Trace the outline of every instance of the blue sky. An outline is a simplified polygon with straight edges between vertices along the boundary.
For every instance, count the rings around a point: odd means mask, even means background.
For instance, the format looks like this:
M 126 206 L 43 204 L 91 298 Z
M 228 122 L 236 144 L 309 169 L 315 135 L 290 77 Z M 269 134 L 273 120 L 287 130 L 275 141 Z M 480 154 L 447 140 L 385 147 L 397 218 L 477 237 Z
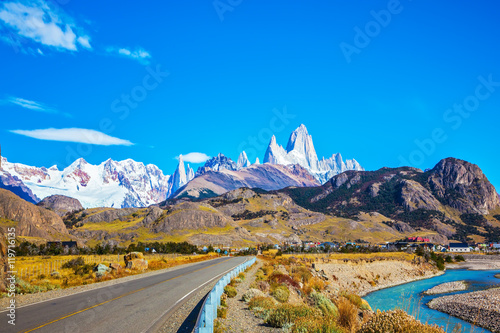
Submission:
M 305 2 L 244 0 L 188 1 L 27 1 L 8 0 L 0 2 L 0 120 L 0 142 L 3 154 L 11 161 L 40 166 L 66 166 L 79 156 L 95 164 L 110 158 L 118 160 L 129 158 L 158 165 L 166 173 L 172 173 L 176 166 L 176 155 L 197 152 L 211 156 L 221 152 L 235 160 L 244 148 L 252 161 L 263 156 L 272 131 L 284 146 L 291 131 L 304 122 L 313 138 L 319 157 L 339 152 L 346 158 L 355 158 L 368 170 L 408 164 L 424 169 L 451 155 L 479 165 L 496 187 L 500 188 L 498 137 L 500 101 L 499 5 L 486 1 L 466 4 L 449 1 L 434 3 L 419 1 L 327 1 Z

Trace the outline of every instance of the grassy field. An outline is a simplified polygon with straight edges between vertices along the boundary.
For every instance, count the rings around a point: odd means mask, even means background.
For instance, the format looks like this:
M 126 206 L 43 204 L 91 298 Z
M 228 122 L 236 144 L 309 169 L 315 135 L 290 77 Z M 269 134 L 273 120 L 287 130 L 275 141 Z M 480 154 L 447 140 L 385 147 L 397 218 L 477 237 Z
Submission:
M 93 269 L 97 264 L 103 264 L 109 267 L 110 263 L 119 264 L 123 267 L 125 266 L 123 255 L 105 255 L 101 256 L 91 255 L 69 255 L 67 256 L 35 256 L 17 257 L 15 265 L 18 280 L 16 284 L 18 294 L 42 292 L 50 290 L 90 284 L 97 282 L 143 273 L 142 271 L 138 271 L 123 269 L 118 271 L 114 270 L 100 278 L 95 276 Z M 219 255 L 215 253 L 200 255 L 153 254 L 144 256 L 149 265 L 147 271 L 150 271 L 173 267 L 184 264 L 197 262 L 212 259 Z M 83 263 L 76 265 L 66 264 L 80 257 L 83 259 Z

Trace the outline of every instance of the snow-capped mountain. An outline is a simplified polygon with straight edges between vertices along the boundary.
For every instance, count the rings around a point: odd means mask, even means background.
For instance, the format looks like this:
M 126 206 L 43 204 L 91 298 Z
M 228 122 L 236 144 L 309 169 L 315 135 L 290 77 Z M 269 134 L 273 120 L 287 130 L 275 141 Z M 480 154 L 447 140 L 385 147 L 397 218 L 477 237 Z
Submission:
M 216 172 L 224 170 L 236 171 L 239 169 L 237 164 L 232 160 L 221 153 L 220 152 L 217 156 L 213 157 L 205 162 L 203 166 L 198 168 L 195 176 L 199 176 L 204 174 L 209 171 L 216 171 Z
M 290 136 L 286 149 L 286 151 L 282 146 L 277 144 L 275 136 L 272 136 L 264 157 L 264 163 L 287 165 L 298 164 L 308 170 L 319 182 L 324 183 L 335 175 L 348 170 L 355 170 L 362 171 L 364 170 L 356 160 L 352 159 L 344 162 L 340 153 L 334 154 L 328 159 L 323 158 L 319 161 L 312 140 L 312 136 L 308 134 L 307 128 L 302 123 Z
M 85 208 L 96 207 L 142 207 L 157 203 L 165 199 L 169 192 L 169 175 L 165 175 L 157 166 L 151 164 L 145 165 L 141 162 L 136 162 L 130 159 L 122 161 L 115 161 L 110 159 L 98 165 L 93 165 L 80 158 L 61 171 L 55 165 L 49 168 L 28 166 L 23 164 L 8 162 L 6 158 L 2 158 L 2 168 L 12 176 L 18 178 L 40 199 L 55 194 L 65 195 L 79 200 Z
M 170 178 L 168 182 L 166 197 L 167 198 L 171 197 L 178 189 L 185 185 L 195 177 L 194 172 L 192 168 L 191 168 L 188 163 L 187 168 L 187 172 L 185 167 L 182 155 L 179 155 L 179 163 L 174 173 Z
M 239 170 L 243 168 L 248 167 L 252 164 L 251 163 L 248 158 L 245 151 L 242 151 L 242 152 L 239 156 L 237 163 L 237 169 Z

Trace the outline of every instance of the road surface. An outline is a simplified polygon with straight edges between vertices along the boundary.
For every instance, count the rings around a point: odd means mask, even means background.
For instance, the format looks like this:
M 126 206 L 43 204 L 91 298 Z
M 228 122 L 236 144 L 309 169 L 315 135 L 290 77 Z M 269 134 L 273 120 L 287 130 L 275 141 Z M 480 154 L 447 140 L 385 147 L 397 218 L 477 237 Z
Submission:
M 16 326 L 7 323 L 8 318 L 6 312 L 0 312 L 0 332 L 66 332 L 70 333 L 119 332 L 154 332 L 165 323 L 171 313 L 193 294 L 196 290 L 226 273 L 248 259 L 241 257 L 230 258 L 224 257 L 218 259 L 197 263 L 193 265 L 162 273 L 121 283 L 35 304 L 29 305 L 16 309 Z

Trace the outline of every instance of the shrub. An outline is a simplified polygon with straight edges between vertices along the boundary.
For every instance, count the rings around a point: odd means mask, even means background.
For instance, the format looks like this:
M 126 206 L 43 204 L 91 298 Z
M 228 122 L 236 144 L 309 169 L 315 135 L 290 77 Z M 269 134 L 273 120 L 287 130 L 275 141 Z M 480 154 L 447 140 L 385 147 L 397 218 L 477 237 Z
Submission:
M 296 319 L 292 328 L 292 333 L 341 333 L 345 332 L 342 329 L 338 328 L 334 317 L 329 316 L 325 317 L 318 316 L 314 317 L 300 317 Z
M 340 297 L 341 296 L 347 299 L 354 305 L 358 308 L 362 308 L 361 307 L 363 304 L 363 302 L 360 296 L 357 295 L 346 291 L 344 291 L 340 293 Z
M 249 309 L 253 311 L 256 316 L 266 321 L 270 314 L 276 307 L 276 302 L 273 298 L 267 297 L 255 297 L 249 301 Z
M 227 285 L 224 289 L 224 293 L 230 298 L 234 298 L 237 294 L 237 290 L 233 286 Z
M 455 256 L 454 257 L 455 261 L 458 262 L 465 261 L 465 258 L 461 255 L 457 255 Z
M 64 268 L 76 268 L 74 267 L 85 265 L 85 262 L 83 257 L 77 257 L 77 258 L 70 260 L 64 263 L 61 267 Z
M 258 289 L 252 289 L 254 288 L 247 290 L 242 297 L 242 299 L 246 302 L 248 302 L 255 297 L 260 297 L 265 295 Z
M 282 285 L 282 286 L 277 287 L 273 292 L 272 295 L 276 300 L 282 303 L 284 303 L 288 301 L 290 294 L 290 292 L 288 288 L 287 287 Z
M 225 307 L 219 306 L 217 309 L 217 317 L 220 318 L 226 318 L 227 316 L 227 307 Z
M 312 275 L 310 271 L 305 267 L 300 267 L 294 272 L 293 276 L 298 282 L 307 283 L 309 282 L 312 277 Z
M 325 289 L 325 285 L 324 281 L 317 277 L 313 277 L 304 287 L 303 289 L 305 293 L 309 294 L 313 291 L 320 292 Z
M 264 266 L 261 268 L 264 274 L 264 275 L 269 276 L 273 271 L 273 267 L 269 265 L 265 266 Z
M 265 276 L 264 270 L 260 269 L 255 273 L 255 280 L 256 282 L 264 280 Z
M 404 333 L 408 332 L 417 333 L 444 333 L 444 330 L 435 325 L 426 325 L 421 323 L 411 316 L 402 310 L 395 310 L 393 311 L 386 311 L 382 312 L 378 311 L 376 314 L 369 318 L 367 322 L 363 324 L 358 333 L 374 333 L 383 332 Z
M 338 315 L 338 311 L 337 307 L 333 304 L 334 303 L 322 294 L 316 292 L 312 292 L 309 297 L 310 300 L 313 305 L 314 306 L 321 310 L 322 314 L 326 316 L 336 317 Z
M 257 296 L 250 300 L 248 307 L 251 310 L 257 307 L 267 309 L 274 309 L 276 305 L 276 303 L 272 298 L 268 297 L 261 296 Z
M 246 280 L 245 279 L 245 274 L 242 272 L 241 271 L 238 275 L 238 278 L 242 281 Z
M 452 257 L 449 255 L 448 254 L 445 258 L 445 262 L 448 263 L 452 263 L 453 261 Z
M 259 281 L 257 284 L 257 288 L 263 292 L 268 292 L 270 287 L 269 283 L 265 281 Z
M 273 327 L 282 328 L 288 325 L 293 324 L 296 319 L 300 317 L 313 317 L 318 315 L 317 311 L 307 306 L 303 305 L 298 305 L 282 304 L 270 313 L 268 319 L 267 317 L 266 323 Z
M 336 303 L 338 309 L 338 313 L 337 322 L 340 326 L 352 332 L 356 330 L 359 325 L 358 316 L 358 308 L 351 301 L 344 297 L 340 297 Z M 387 332 L 385 331 L 378 331 L 381 332 Z
M 274 272 L 268 279 L 270 283 L 285 284 L 292 286 L 296 288 L 299 288 L 299 284 L 295 281 L 288 275 L 278 272 Z
M 74 273 L 76 275 L 83 276 L 92 272 L 94 267 L 94 265 L 92 264 L 84 264 L 80 266 L 73 267 Z

